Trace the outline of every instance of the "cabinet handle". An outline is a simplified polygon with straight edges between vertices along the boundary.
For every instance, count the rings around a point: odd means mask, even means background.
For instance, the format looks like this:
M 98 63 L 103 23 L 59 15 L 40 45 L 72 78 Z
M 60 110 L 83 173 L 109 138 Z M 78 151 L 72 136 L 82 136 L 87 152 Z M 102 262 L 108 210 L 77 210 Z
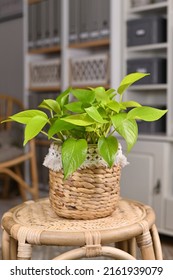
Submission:
M 158 179 L 156 184 L 153 190 L 154 194 L 159 194 L 161 191 L 161 183 L 159 179 Z

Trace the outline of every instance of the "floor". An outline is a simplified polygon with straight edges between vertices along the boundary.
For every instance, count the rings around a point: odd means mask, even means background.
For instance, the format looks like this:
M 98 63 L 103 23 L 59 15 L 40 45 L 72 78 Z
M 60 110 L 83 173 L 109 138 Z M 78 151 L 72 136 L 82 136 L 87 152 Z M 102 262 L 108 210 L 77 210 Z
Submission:
M 37 246 L 33 248 L 33 254 L 32 259 L 44 260 L 51 259 L 56 256 L 62 252 L 64 252 L 64 248 L 63 247 L 59 247 L 59 248 L 52 246 L 53 247 L 45 246 Z M 19 195 L 15 193 L 11 193 L 9 198 L 3 200 L 0 194 L 0 221 L 2 216 L 8 209 L 9 209 L 21 203 L 22 201 Z M 163 256 L 164 260 L 173 260 L 173 237 L 162 235 L 160 235 L 161 243 L 163 252 Z M 47 192 L 42 191 L 41 194 L 42 197 L 47 196 Z M 1 258 L 1 241 L 0 243 L 0 260 Z M 2 231 L 0 228 L 0 240 L 1 238 Z

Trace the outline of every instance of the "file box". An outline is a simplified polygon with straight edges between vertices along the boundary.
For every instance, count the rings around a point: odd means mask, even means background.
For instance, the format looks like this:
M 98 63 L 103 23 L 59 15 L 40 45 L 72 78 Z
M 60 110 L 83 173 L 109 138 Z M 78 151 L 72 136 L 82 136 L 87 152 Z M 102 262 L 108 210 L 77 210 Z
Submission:
M 154 44 L 164 42 L 166 42 L 166 19 L 162 17 L 157 16 L 154 16 L 150 17 L 144 17 L 139 19 L 129 20 L 127 22 L 127 46 L 133 46 L 150 44 Z
M 150 75 L 140 80 L 133 85 L 140 84 L 153 84 L 166 83 L 166 60 L 165 58 L 155 57 L 153 58 L 146 58 L 138 59 L 140 58 L 135 59 L 131 59 L 127 61 L 127 73 L 138 72 L 146 73 L 150 73 Z

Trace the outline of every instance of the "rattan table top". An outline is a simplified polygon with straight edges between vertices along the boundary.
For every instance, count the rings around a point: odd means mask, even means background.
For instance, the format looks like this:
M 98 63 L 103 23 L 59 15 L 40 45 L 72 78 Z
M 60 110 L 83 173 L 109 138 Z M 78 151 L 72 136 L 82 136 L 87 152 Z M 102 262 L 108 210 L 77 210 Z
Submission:
M 85 236 L 87 232 L 99 232 L 103 243 L 127 240 L 140 234 L 143 232 L 145 223 L 149 229 L 153 224 L 155 220 L 154 212 L 151 207 L 147 206 L 135 201 L 120 199 L 118 206 L 112 215 L 105 218 L 90 220 L 76 220 L 59 217 L 52 209 L 48 198 L 37 200 L 36 202 L 28 201 L 22 204 L 21 204 L 5 213 L 2 219 L 2 226 L 13 238 L 18 239 L 20 232 L 25 233 L 25 239 L 31 244 L 37 244 L 35 243 L 50 245 L 81 245 L 85 244 Z
M 49 199 L 42 199 L 35 203 L 31 201 L 20 205 L 14 210 L 12 217 L 15 223 L 28 227 L 33 227 L 44 228 L 44 230 L 52 231 L 71 232 L 90 230 L 100 230 L 98 231 L 114 229 L 126 226 L 129 226 L 140 221 L 144 219 L 146 215 L 145 209 L 141 203 L 124 200 L 120 200 L 119 205 L 112 215 L 105 218 L 96 219 L 92 220 L 77 220 L 62 218 L 58 216 L 52 209 L 50 204 Z

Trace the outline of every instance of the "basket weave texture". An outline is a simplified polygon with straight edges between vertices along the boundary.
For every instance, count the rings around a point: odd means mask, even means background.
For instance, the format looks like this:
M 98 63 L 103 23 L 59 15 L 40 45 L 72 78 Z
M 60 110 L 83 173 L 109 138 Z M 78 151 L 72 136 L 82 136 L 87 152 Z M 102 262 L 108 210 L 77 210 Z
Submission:
M 63 170 L 57 171 L 49 170 L 49 197 L 51 205 L 56 214 L 62 217 L 70 219 L 85 219 L 83 220 L 101 218 L 111 215 L 114 211 L 117 205 L 119 200 L 120 190 L 120 182 L 121 166 L 117 164 L 110 168 L 103 166 L 95 167 L 95 166 L 77 170 L 71 175 L 68 179 L 64 180 Z

